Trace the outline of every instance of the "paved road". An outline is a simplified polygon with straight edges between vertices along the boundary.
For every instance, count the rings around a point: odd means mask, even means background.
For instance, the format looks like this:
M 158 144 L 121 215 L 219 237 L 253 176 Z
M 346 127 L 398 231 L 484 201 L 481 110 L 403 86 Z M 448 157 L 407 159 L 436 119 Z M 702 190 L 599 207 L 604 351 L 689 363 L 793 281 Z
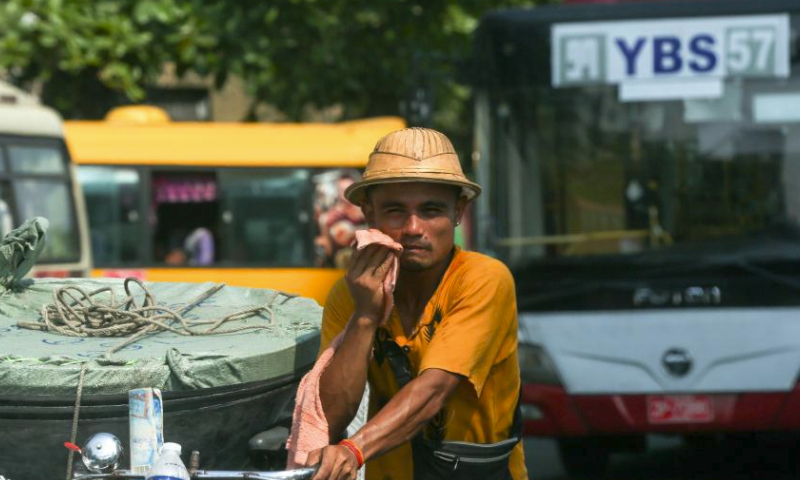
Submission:
M 641 453 L 624 453 L 612 455 L 609 470 L 596 478 L 603 480 L 778 480 L 800 479 L 800 436 L 792 438 L 762 438 L 758 441 L 726 441 L 716 445 L 688 448 L 678 437 L 648 437 L 648 451 Z M 525 442 L 526 460 L 531 480 L 566 480 L 570 478 L 562 468 L 559 461 L 555 442 L 549 440 L 528 438 Z

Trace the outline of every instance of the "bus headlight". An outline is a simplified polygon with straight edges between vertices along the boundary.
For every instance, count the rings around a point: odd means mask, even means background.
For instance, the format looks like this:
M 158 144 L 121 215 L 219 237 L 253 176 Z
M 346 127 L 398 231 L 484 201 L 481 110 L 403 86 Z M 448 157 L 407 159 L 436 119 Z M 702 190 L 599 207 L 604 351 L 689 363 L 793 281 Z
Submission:
M 560 385 L 561 383 L 553 362 L 541 346 L 533 344 L 520 343 L 518 351 L 521 377 L 523 383 L 547 384 L 554 385 Z

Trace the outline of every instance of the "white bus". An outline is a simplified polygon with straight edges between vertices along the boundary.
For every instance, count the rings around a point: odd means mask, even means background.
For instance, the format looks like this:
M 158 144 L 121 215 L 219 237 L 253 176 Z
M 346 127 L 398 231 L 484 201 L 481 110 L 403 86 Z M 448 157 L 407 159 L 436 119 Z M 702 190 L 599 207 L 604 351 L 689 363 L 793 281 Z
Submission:
M 482 19 L 475 38 L 476 170 L 484 191 L 477 204 L 478 246 L 506 261 L 516 276 L 520 317 L 520 357 L 527 433 L 558 439 L 564 464 L 571 473 L 600 470 L 616 447 L 642 447 L 647 433 L 671 433 L 689 437 L 750 436 L 759 432 L 800 431 L 800 97 L 800 3 L 795 0 L 677 1 L 569 4 L 495 12 Z
M 55 111 L 40 104 L 36 98 L 5 82 L 0 82 L 0 234 L 4 235 L 27 219 L 36 216 L 42 216 L 50 221 L 47 244 L 32 272 L 33 276 L 87 276 L 91 262 L 88 229 L 82 193 L 76 182 L 73 165 L 64 139 L 62 119 Z

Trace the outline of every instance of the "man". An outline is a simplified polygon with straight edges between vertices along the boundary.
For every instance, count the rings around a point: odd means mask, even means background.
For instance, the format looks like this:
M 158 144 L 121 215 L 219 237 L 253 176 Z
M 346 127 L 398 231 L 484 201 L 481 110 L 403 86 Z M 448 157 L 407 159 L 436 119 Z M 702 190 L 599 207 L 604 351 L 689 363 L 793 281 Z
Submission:
M 189 266 L 206 266 L 214 264 L 215 251 L 213 235 L 209 229 L 201 226 L 194 229 L 187 237 L 184 242 L 184 249 L 187 253 L 188 259 Z
M 513 280 L 505 265 L 481 254 L 463 251 L 454 245 L 454 230 L 461 220 L 466 205 L 480 193 L 480 187 L 464 177 L 452 143 L 442 134 L 430 129 L 411 128 L 389 134 L 379 141 L 370 157 L 363 179 L 350 186 L 345 193 L 349 201 L 361 206 L 369 227 L 379 230 L 403 246 L 391 315 L 384 323 L 384 281 L 395 255 L 389 248 L 375 244 L 354 253 L 346 277 L 332 288 L 324 309 L 322 329 L 322 350 L 342 331 L 344 337 L 320 380 L 320 395 L 332 445 L 310 453 L 307 465 L 321 464 L 314 479 L 353 479 L 361 464 L 367 462 L 367 480 L 490 478 L 519 480 L 527 477 L 519 433 L 518 405 L 520 382 L 517 352 L 517 315 Z M 359 405 L 367 380 L 371 386 L 369 421 L 353 436 L 337 444 Z M 471 443 L 472 451 L 451 453 L 461 448 L 452 441 Z M 481 454 L 488 461 L 469 463 Z

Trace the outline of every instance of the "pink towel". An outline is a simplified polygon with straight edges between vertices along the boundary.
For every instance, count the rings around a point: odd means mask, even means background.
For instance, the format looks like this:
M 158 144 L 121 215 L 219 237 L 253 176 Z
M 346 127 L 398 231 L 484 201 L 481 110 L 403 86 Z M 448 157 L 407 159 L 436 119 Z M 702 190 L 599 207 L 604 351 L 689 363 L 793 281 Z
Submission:
M 395 252 L 389 271 L 384 282 L 384 301 L 385 307 L 384 316 L 382 322 L 386 322 L 390 314 L 393 307 L 393 292 L 395 288 L 399 266 L 399 261 L 398 257 L 402 253 L 403 247 L 388 236 L 376 229 L 371 229 L 367 230 L 360 230 L 355 232 L 356 238 L 356 249 L 361 250 L 372 244 L 378 244 L 387 247 Z
M 298 388 L 293 415 L 293 421 L 290 435 L 287 440 L 288 460 L 288 468 L 292 469 L 304 465 L 309 453 L 328 445 L 329 438 L 328 423 L 324 414 L 319 394 L 319 382 L 322 374 L 329 364 L 342 339 L 341 332 L 320 356 L 312 369 L 302 379 Z M 399 265 L 398 257 L 402 250 L 402 246 L 378 230 L 371 229 L 356 231 L 356 248 L 360 250 L 371 244 L 377 243 L 393 250 L 396 254 L 384 283 L 385 308 L 383 323 L 387 320 L 393 306 L 393 293 L 396 283 Z
M 298 387 L 293 414 L 292 428 L 286 444 L 288 452 L 288 469 L 294 469 L 303 466 L 310 452 L 328 445 L 329 435 L 327 422 L 319 395 L 319 383 L 321 375 L 332 359 L 334 352 L 341 342 L 343 334 L 339 334 L 332 342 L 330 346 L 322 353 L 311 370 L 302 379 Z

